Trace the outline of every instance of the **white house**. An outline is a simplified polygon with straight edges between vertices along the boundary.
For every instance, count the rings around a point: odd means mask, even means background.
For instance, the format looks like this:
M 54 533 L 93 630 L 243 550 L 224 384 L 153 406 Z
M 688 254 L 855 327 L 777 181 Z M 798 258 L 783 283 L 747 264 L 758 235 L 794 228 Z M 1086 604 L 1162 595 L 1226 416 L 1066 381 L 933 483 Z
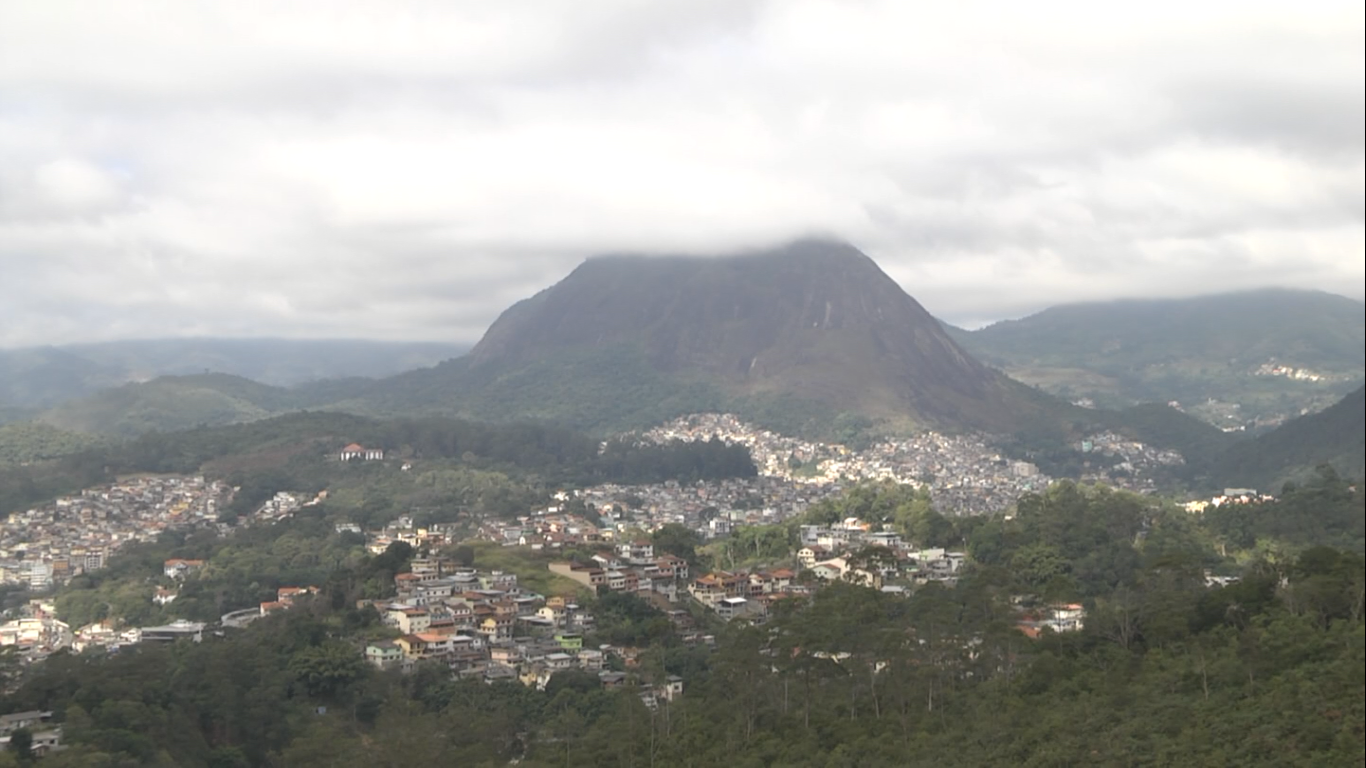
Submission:
M 746 615 L 749 609 L 749 600 L 739 597 L 726 597 L 718 601 L 714 606 L 715 612 L 724 620 L 729 620 Z
M 842 558 L 835 558 L 830 560 L 814 563 L 811 569 L 819 579 L 830 581 L 840 580 L 848 568 L 847 562 Z

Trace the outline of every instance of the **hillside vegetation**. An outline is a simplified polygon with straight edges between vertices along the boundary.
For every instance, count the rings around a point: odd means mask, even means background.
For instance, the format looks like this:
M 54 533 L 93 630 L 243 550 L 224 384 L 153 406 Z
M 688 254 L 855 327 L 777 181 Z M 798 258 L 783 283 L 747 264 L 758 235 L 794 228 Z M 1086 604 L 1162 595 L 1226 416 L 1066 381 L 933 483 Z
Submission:
M 300 407 L 301 401 L 291 391 L 224 374 L 203 374 L 190 376 L 169 376 L 138 384 L 129 384 L 65 403 L 41 414 L 42 421 L 63 430 L 130 437 L 153 431 L 175 431 L 201 426 L 212 426 L 236 423 L 265 418 L 275 413 Z
M 1234 446 L 1218 460 L 1213 469 L 1213 474 L 1225 480 L 1226 484 L 1277 491 L 1284 482 L 1304 479 L 1321 465 L 1328 465 L 1347 477 L 1366 477 L 1366 388 L 1360 388 L 1326 410 L 1290 421 L 1276 430 Z
M 951 335 L 970 352 L 1021 380 L 1068 398 L 1088 397 L 1104 407 L 1122 407 L 1144 401 L 1178 401 L 1219 426 L 1234 426 L 1261 418 L 1296 416 L 1304 409 L 1317 410 L 1330 405 L 1362 379 L 1366 361 L 1366 315 L 1360 302 L 1327 293 L 1276 289 L 1171 300 L 1133 300 L 1058 306 L 1016 321 L 1001 322 L 973 332 L 950 328 Z M 1268 362 L 1310 371 L 1328 378 L 1319 382 L 1253 373 Z M 1210 398 L 1224 405 L 1208 405 Z
M 96 435 L 63 431 L 46 424 L 29 422 L 18 422 L 0 426 L 0 464 L 20 464 L 66 456 L 106 444 L 108 440 Z

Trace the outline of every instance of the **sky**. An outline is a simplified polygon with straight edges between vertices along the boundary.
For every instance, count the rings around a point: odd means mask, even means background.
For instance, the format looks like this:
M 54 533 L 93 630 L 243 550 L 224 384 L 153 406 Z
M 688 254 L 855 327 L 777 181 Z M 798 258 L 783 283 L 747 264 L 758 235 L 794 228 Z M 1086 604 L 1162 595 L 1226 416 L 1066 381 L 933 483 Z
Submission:
M 505 307 L 561 279 L 586 257 L 605 252 L 727 253 L 820 233 L 854 243 L 938 317 L 972 327 L 1070 301 L 1192 295 L 1266 286 L 1321 289 L 1361 298 L 1366 257 L 1363 145 L 1363 11 L 1361 2 L 932 3 L 722 0 L 263 2 L 5 0 L 0 18 L 0 346 L 192 335 L 373 338 L 474 342 Z

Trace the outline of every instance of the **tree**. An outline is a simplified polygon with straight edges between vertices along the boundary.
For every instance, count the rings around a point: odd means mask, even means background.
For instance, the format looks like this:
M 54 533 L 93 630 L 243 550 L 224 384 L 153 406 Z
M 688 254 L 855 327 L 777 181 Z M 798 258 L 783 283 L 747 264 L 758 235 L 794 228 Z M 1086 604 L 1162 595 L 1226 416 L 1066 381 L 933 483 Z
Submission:
M 562 691 L 567 690 L 576 692 L 580 694 L 587 694 L 599 689 L 601 684 L 596 674 L 584 670 L 570 669 L 554 673 L 546 683 L 545 692 L 547 696 L 553 698 Z
M 474 567 L 476 555 L 474 548 L 466 544 L 461 544 L 453 548 L 451 552 L 452 559 L 459 565 L 463 567 Z
M 701 542 L 700 537 L 693 531 L 680 523 L 669 523 L 656 530 L 650 537 L 657 553 L 667 553 L 685 560 L 690 564 L 696 564 L 698 560 L 696 548 Z
M 33 739 L 32 732 L 26 728 L 20 728 L 13 731 L 10 736 L 9 749 L 15 756 L 19 762 L 29 762 L 33 760 L 32 747 Z
M 304 648 L 295 653 L 290 660 L 289 669 L 302 683 L 310 696 L 334 700 L 341 698 L 344 692 L 364 675 L 367 669 L 364 661 L 350 645 L 339 642 L 330 642 L 323 645 Z
M 322 768 L 361 768 L 369 765 L 363 754 L 360 740 L 351 735 L 346 728 L 331 715 L 315 718 L 300 734 L 293 739 L 280 757 L 279 764 L 285 766 L 318 766 Z
M 1040 590 L 1055 578 L 1067 574 L 1068 564 L 1055 548 L 1046 544 L 1036 543 L 1018 549 L 1011 558 L 1010 562 L 1012 570 L 1023 585 L 1031 589 Z

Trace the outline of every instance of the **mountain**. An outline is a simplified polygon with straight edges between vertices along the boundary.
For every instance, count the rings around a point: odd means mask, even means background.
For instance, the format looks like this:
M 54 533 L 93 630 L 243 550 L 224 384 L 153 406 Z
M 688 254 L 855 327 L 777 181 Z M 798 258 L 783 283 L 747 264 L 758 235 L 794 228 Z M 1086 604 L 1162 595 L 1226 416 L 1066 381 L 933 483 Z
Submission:
M 506 310 L 467 356 L 385 378 L 320 381 L 286 390 L 222 374 L 168 377 L 112 389 L 47 410 L 41 421 L 65 430 L 122 435 L 249 421 L 300 409 L 339 411 L 380 417 L 453 416 L 478 421 L 543 421 L 601 434 L 649 427 L 683 414 L 726 410 L 778 432 L 851 442 L 879 433 L 903 433 L 925 428 L 1010 435 L 1021 448 L 1061 449 L 1086 433 L 1113 429 L 1151 444 L 1202 456 L 1216 456 L 1232 438 L 1165 405 L 1110 411 L 1078 408 L 1013 380 L 965 352 L 921 306 L 862 253 L 842 243 L 807 239 L 779 248 L 722 257 L 601 257 L 587 260 L 563 280 Z
M 468 345 L 439 342 L 393 342 L 347 339 L 191 338 L 125 341 L 67 346 L 65 350 L 100 364 L 126 371 L 140 380 L 166 375 L 185 375 L 209 372 L 227 373 L 270 385 L 288 387 L 323 380 L 354 377 L 379 378 L 426 366 L 459 356 L 468 351 Z
M 407 405 L 443 405 L 487 411 L 513 410 L 547 417 L 564 416 L 580 426 L 601 426 L 626 410 L 627 421 L 648 417 L 651 422 L 690 410 L 729 407 L 752 413 L 795 411 L 809 419 L 873 421 L 892 429 L 927 427 L 1013 431 L 1040 418 L 1054 418 L 1059 404 L 979 363 L 943 332 L 938 322 L 864 254 L 843 243 L 806 239 L 781 248 L 724 257 L 604 257 L 587 260 L 562 281 L 503 312 L 464 361 L 402 376 L 395 386 L 408 389 Z
M 1103 407 L 1124 407 L 1140 401 L 1180 401 L 1190 413 L 1225 428 L 1278 421 L 1327 406 L 1359 384 L 1366 369 L 1366 316 L 1361 302 L 1324 292 L 1272 289 L 1170 300 L 1131 300 L 1058 306 L 1020 320 L 1001 322 L 976 331 L 945 328 L 965 349 L 1020 380 L 1069 399 L 1088 398 Z
M 1359 479 L 1366 475 L 1366 388 L 1359 388 L 1326 410 L 1294 419 L 1272 431 L 1231 447 L 1216 463 L 1211 476 L 1226 486 L 1248 487 L 1276 491 L 1286 480 L 1299 480 L 1309 476 L 1318 465 L 1328 464 L 1344 476 Z
M 66 399 L 124 383 L 128 378 L 117 369 L 99 363 L 67 350 L 54 347 L 39 347 L 13 350 L 0 350 L 0 407 L 21 417 L 24 409 L 48 407 Z
M 463 354 L 468 348 L 460 344 L 417 342 L 386 342 L 355 340 L 297 340 L 262 338 L 193 338 L 181 339 L 139 340 L 8 350 L 0 350 L 0 420 L 21 418 L 25 409 L 48 408 L 59 403 L 132 382 L 147 381 L 161 376 L 224 373 L 271 385 L 288 387 L 323 380 L 353 377 L 379 378 L 434 364 Z M 6 419 L 4 410 L 16 414 Z
M 370 380 L 326 382 L 294 389 L 275 387 L 232 375 L 215 373 L 189 376 L 163 376 L 148 382 L 127 384 L 63 403 L 42 413 L 38 418 L 42 423 L 71 432 L 133 437 L 151 431 L 165 432 L 254 421 L 274 415 L 318 406 L 349 396 L 371 384 Z

